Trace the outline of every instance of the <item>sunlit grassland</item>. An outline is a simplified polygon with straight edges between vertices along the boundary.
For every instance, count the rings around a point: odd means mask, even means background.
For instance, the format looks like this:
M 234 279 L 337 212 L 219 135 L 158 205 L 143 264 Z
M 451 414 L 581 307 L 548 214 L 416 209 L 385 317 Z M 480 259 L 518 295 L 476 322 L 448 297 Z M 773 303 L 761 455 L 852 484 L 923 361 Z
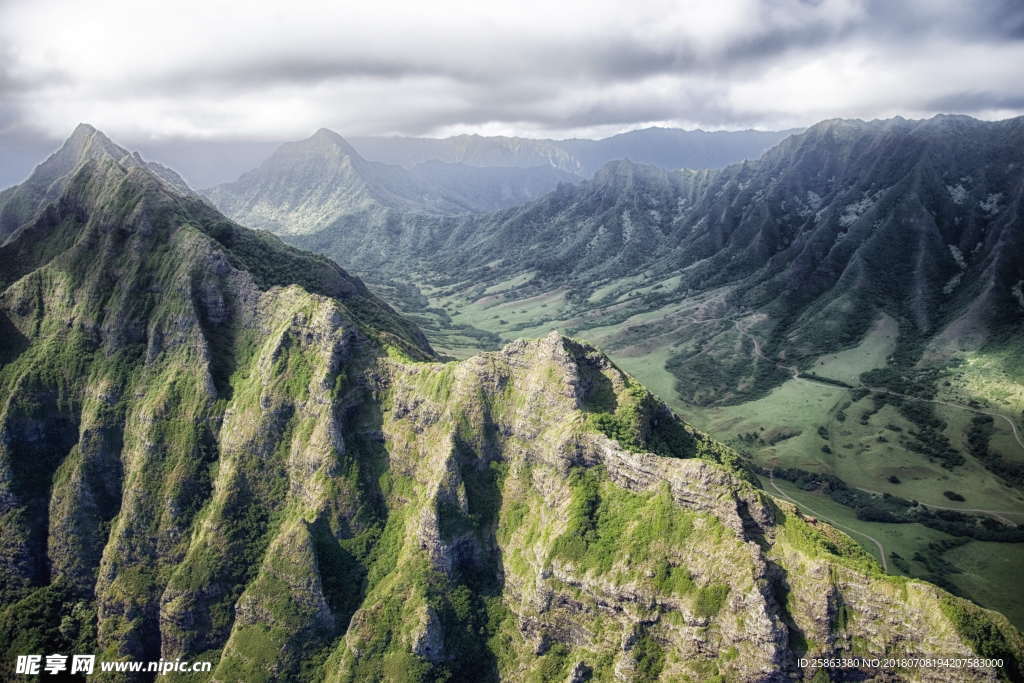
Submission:
M 805 513 L 847 528 L 843 530 L 859 543 L 875 558 L 879 558 L 878 547 L 862 534 L 866 534 L 878 540 L 885 549 L 890 573 L 920 576 L 926 571 L 923 565 L 910 559 L 916 552 L 924 550 L 930 542 L 952 538 L 949 534 L 918 524 L 892 524 L 859 520 L 851 509 L 834 501 L 826 495 L 802 490 L 793 483 L 775 478 L 774 483 L 789 498 L 796 502 Z M 900 572 L 888 555 L 893 552 L 910 561 L 911 573 Z M 774 488 L 768 487 L 771 494 L 778 495 Z
M 530 336 L 526 331 L 532 327 L 541 326 L 544 321 L 551 320 L 550 328 L 556 328 L 559 316 L 565 305 L 565 290 L 558 290 L 523 299 L 506 299 L 497 295 L 485 297 L 472 301 L 446 299 L 441 302 L 443 308 L 446 303 L 451 304 L 449 313 L 456 324 L 466 324 L 487 329 L 508 338 Z
M 617 363 L 621 368 L 635 377 L 655 395 L 682 414 L 682 405 L 676 397 L 675 378 L 665 370 L 665 363 L 674 351 L 668 346 L 662 346 L 648 353 L 633 355 L 613 354 Z
M 957 369 L 948 394 L 987 402 L 1017 420 L 1019 425 L 1024 422 L 1024 384 L 1021 380 L 1024 376 L 1024 349 L 1003 347 L 975 352 L 963 352 L 957 355 L 965 362 Z
M 944 558 L 960 571 L 949 576 L 953 583 L 980 604 L 1003 613 L 1020 628 L 1024 622 L 1024 591 L 1012 589 L 1020 586 L 1021 578 L 1024 574 L 1024 544 L 1012 544 L 973 541 L 946 552 Z
M 898 326 L 895 320 L 888 316 L 882 315 L 858 346 L 819 357 L 810 369 L 815 374 L 843 381 L 849 384 L 857 384 L 862 373 L 875 368 L 884 367 L 888 358 L 895 348 L 898 331 Z

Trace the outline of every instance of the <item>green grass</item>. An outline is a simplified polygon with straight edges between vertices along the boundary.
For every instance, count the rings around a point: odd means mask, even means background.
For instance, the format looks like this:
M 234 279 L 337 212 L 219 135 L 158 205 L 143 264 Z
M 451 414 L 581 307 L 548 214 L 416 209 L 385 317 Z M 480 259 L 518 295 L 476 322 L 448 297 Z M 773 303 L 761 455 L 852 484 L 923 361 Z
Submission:
M 699 616 L 704 617 L 713 617 L 717 615 L 724 604 L 731 587 L 726 584 L 713 583 L 702 587 L 698 590 L 694 604 L 695 613 Z
M 964 360 L 964 364 L 958 368 L 949 393 L 968 400 L 975 399 L 993 406 L 1010 416 L 1015 416 L 1020 424 L 1024 413 L 1024 353 L 1015 345 L 1007 345 L 980 351 L 960 353 L 956 356 Z
M 1002 516 L 1024 524 L 1024 494 L 1007 486 L 967 453 L 965 435 L 974 414 L 957 408 L 935 406 L 935 414 L 947 424 L 943 432 L 966 456 L 966 462 L 952 471 L 900 445 L 900 438 L 916 427 L 889 404 L 874 414 L 870 396 L 855 402 L 853 392 L 835 387 L 791 379 L 762 398 L 735 406 L 704 408 L 676 403 L 675 408 L 695 425 L 740 448 L 765 467 L 793 467 L 818 472 L 831 472 L 853 486 L 941 506 L 961 509 L 984 508 L 1011 512 Z M 822 496 L 805 492 L 776 478 L 779 487 L 832 522 L 869 534 L 880 540 L 887 552 L 895 552 L 909 564 L 908 576 L 927 577 L 929 569 L 912 558 L 926 551 L 930 543 L 952 538 L 946 534 L 915 524 L 889 524 L 858 521 L 853 510 Z M 956 574 L 949 578 L 966 596 L 1007 614 L 1018 626 L 1024 625 L 1024 612 L 1005 568 L 1017 566 L 1018 544 L 984 544 L 992 559 L 978 563 L 971 575 Z M 872 361 L 880 363 L 889 347 L 877 333 L 855 349 L 828 357 L 814 372 L 841 379 L 848 378 Z M 1009 429 L 1000 421 L 996 421 L 992 444 L 1007 444 Z M 877 547 L 862 536 L 851 534 L 868 552 L 877 557 Z M 942 494 L 946 490 L 954 490 L 966 497 L 964 502 L 951 501 Z M 739 436 L 752 432 L 765 442 L 744 443 Z M 773 443 L 772 433 L 798 434 Z M 642 376 L 643 371 L 625 359 L 623 366 Z M 889 557 L 889 571 L 899 571 Z M 969 551 L 961 548 L 951 552 L 961 555 Z M 869 412 L 865 425 L 860 419 Z M 822 439 L 820 428 L 829 436 Z
M 643 305 L 641 301 L 646 297 L 671 291 L 679 281 L 677 276 L 636 286 L 643 281 L 641 275 L 617 279 L 597 289 L 599 294 L 584 302 L 570 302 L 568 289 L 541 291 L 529 284 L 534 273 L 528 272 L 496 282 L 456 291 L 432 285 L 422 278 L 411 277 L 423 298 L 417 301 L 405 300 L 396 294 L 396 287 L 390 283 L 377 283 L 372 287 L 422 326 L 435 349 L 459 359 L 493 347 L 480 335 L 470 329 L 494 334 L 499 340 L 539 337 L 554 329 L 585 338 L 606 348 L 621 346 L 626 353 L 637 353 L 626 348 L 632 335 L 630 326 L 657 323 L 681 308 L 678 304 L 665 307 Z
M 641 278 L 638 276 L 631 276 L 612 280 L 594 290 L 594 292 L 589 296 L 588 301 L 592 303 L 596 303 L 608 298 L 616 299 L 625 290 L 636 284 Z
M 793 514 L 785 514 L 782 537 L 791 545 L 798 548 L 811 555 L 827 554 L 833 559 L 866 574 L 875 575 L 880 573 L 879 553 L 876 545 L 875 552 L 870 552 L 845 529 L 841 529 L 841 534 L 832 528 L 806 521 Z M 806 508 L 801 511 L 814 517 L 815 512 L 822 514 L 821 507 Z M 823 521 L 830 521 L 821 516 Z
M 498 296 L 488 296 L 473 301 L 457 300 L 453 302 L 441 300 L 445 303 L 453 303 L 455 310 L 451 317 L 456 324 L 464 324 L 491 329 L 506 338 L 540 336 L 546 331 L 557 327 L 558 313 L 565 305 L 565 290 L 556 291 L 523 299 L 506 300 Z
M 866 426 L 855 417 L 870 409 L 872 402 L 869 397 L 851 405 L 847 411 L 852 417 L 840 425 L 833 421 L 826 424 L 831 434 L 829 443 L 835 455 L 824 459 L 831 470 L 852 486 L 874 490 L 939 506 L 959 508 L 988 508 L 1024 511 L 1024 497 L 1003 483 L 974 458 L 968 455 L 964 464 L 951 471 L 926 457 L 901 446 L 902 434 L 889 429 L 888 425 L 900 426 L 904 434 L 915 428 L 889 405 L 870 417 Z M 935 413 L 948 425 L 944 431 L 951 443 L 966 451 L 964 438 L 973 414 L 959 409 L 936 406 Z M 963 494 L 968 499 L 962 503 L 948 500 L 942 493 L 950 488 Z M 896 485 L 888 480 L 894 475 L 901 483 Z M 878 436 L 886 438 L 887 442 L 879 442 Z
M 572 495 L 568 511 L 568 522 L 565 532 L 554 541 L 551 555 L 569 560 L 586 569 L 605 574 L 620 565 L 632 572 L 640 570 L 634 564 L 648 561 L 654 554 L 651 550 L 653 546 L 682 547 L 693 531 L 693 517 L 675 505 L 666 486 L 656 492 L 641 494 L 629 492 L 606 480 L 601 468 L 575 469 L 569 479 Z M 655 577 L 656 582 L 685 590 L 692 586 L 687 574 L 673 570 L 671 566 L 660 566 Z
M 1019 585 L 1020 577 L 1024 575 L 1024 544 L 1007 544 L 973 541 L 946 552 L 944 558 L 961 571 L 951 577 L 951 581 L 967 595 L 983 606 L 1001 612 L 1020 628 L 1024 627 L 1024 594 L 1020 591 L 1006 591 L 1007 586 Z
M 639 380 L 644 386 L 661 400 L 672 406 L 680 406 L 675 389 L 675 378 L 665 371 L 665 365 L 672 353 L 671 347 L 663 346 L 649 352 L 632 354 L 628 351 L 615 354 L 616 362 L 621 368 Z
M 638 641 L 634 647 L 633 654 L 637 664 L 636 671 L 638 679 L 642 681 L 655 681 L 661 675 L 665 661 L 665 652 L 658 642 L 649 635 L 645 634 Z
M 958 631 L 973 647 L 980 657 L 1000 659 L 1003 663 L 1002 673 L 1015 681 L 1024 680 L 1024 662 L 1021 658 L 1020 642 L 1012 643 L 1013 634 L 1005 633 L 1003 628 L 988 614 L 971 604 L 950 598 L 945 598 L 942 603 L 943 612 L 953 623 Z
M 528 271 L 501 281 L 486 288 L 483 293 L 486 295 L 490 295 L 507 292 L 527 283 L 535 276 L 535 271 Z
M 954 536 L 917 524 L 892 524 L 859 520 L 852 509 L 836 502 L 827 496 L 803 490 L 789 482 L 775 478 L 775 484 L 807 513 L 829 523 L 841 526 L 863 549 L 877 559 L 879 555 L 877 546 L 861 534 L 868 534 L 879 541 L 886 551 L 889 572 L 915 578 L 928 578 L 930 569 L 915 557 L 926 555 L 930 544 L 952 540 Z M 1024 568 L 1024 544 L 971 541 L 943 553 L 941 557 L 962 571 L 945 577 L 965 596 L 984 606 L 1004 614 L 1019 628 L 1024 628 L 1024 596 L 1006 587 L 1016 585 Z M 903 560 L 893 560 L 894 553 Z M 777 495 L 774 489 L 769 487 L 771 494 Z
M 861 342 L 855 347 L 819 357 L 809 370 L 815 374 L 836 379 L 851 384 L 858 384 L 860 375 L 866 371 L 884 366 L 887 359 L 895 349 L 898 326 L 895 320 L 888 316 L 882 315 Z
M 880 561 L 879 552 L 877 546 L 860 534 L 868 534 L 881 542 L 887 554 L 894 552 L 905 558 L 911 558 L 917 552 L 927 547 L 928 543 L 951 538 L 948 534 L 917 524 L 892 524 L 859 520 L 851 508 L 837 503 L 827 496 L 821 494 L 805 491 L 790 482 L 776 478 L 773 483 L 789 497 L 796 502 L 806 514 L 817 516 L 824 521 L 840 526 L 872 556 Z M 899 572 L 890 560 L 890 571 Z M 915 567 L 919 576 L 924 571 L 922 567 Z M 767 487 L 770 493 L 777 495 L 773 487 Z

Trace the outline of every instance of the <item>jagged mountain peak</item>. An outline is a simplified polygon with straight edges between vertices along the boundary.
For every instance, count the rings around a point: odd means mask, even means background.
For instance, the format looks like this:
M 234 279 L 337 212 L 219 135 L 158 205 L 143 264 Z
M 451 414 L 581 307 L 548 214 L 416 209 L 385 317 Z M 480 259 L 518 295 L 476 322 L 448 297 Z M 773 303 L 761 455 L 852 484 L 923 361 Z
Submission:
M 311 143 L 315 143 L 321 145 L 328 145 L 342 150 L 346 153 L 361 158 L 361 156 L 348 142 L 342 135 L 328 128 L 321 127 L 304 142 Z
M 69 137 L 65 140 L 65 145 L 79 143 L 84 143 L 94 138 L 98 138 L 108 144 L 113 144 L 109 137 L 90 123 L 80 122 L 73 130 Z
M 108 160 L 126 167 L 136 167 L 147 171 L 179 193 L 192 195 L 192 190 L 182 178 L 173 170 L 161 164 L 145 160 L 138 151 L 130 151 L 116 143 L 102 131 L 87 123 L 80 123 L 57 151 L 37 167 L 25 184 L 38 186 L 63 180 L 86 163 L 92 161 Z M 62 189 L 62 184 L 56 190 Z
M 620 189 L 627 189 L 638 183 L 663 183 L 668 177 L 670 172 L 656 166 L 649 164 L 634 162 L 627 159 L 610 161 L 596 172 L 592 181 L 592 185 L 604 188 L 614 186 Z
M 224 212 L 246 224 L 285 234 L 309 234 L 341 225 L 354 216 L 356 221 L 388 224 L 407 216 L 453 216 L 508 207 L 534 199 L 555 188 L 559 182 L 572 181 L 575 177 L 548 164 L 540 164 L 536 167 L 479 168 L 463 163 L 452 164 L 432 163 L 410 169 L 366 159 L 338 133 L 322 127 L 308 138 L 283 144 L 263 163 L 234 182 L 222 184 L 206 191 L 207 196 Z
M 124 168 L 136 168 L 144 171 L 173 192 L 182 195 L 195 195 L 185 181 L 176 173 L 167 167 L 146 161 L 136 152 L 131 152 L 115 143 L 104 133 L 88 123 L 80 123 L 57 150 L 38 166 L 23 184 L 6 189 L 0 195 L 0 245 L 9 239 L 16 230 L 30 221 L 42 207 L 61 196 L 71 178 L 87 164 L 95 162 L 116 164 Z
M 335 160 L 348 158 L 361 163 L 367 163 L 353 146 L 349 144 L 343 136 L 327 128 L 320 128 L 311 136 L 303 140 L 282 144 L 267 162 L 271 162 L 296 155 L 324 156 Z
M 938 137 L 954 132 L 976 131 L 980 132 L 1012 129 L 1024 121 L 1024 117 L 1018 117 L 997 121 L 988 121 L 961 114 L 938 114 L 926 119 L 909 119 L 899 116 L 883 119 L 866 120 L 854 118 L 834 118 L 821 121 L 811 126 L 804 131 L 791 136 L 786 142 L 819 142 L 826 139 L 842 140 L 863 136 L 903 135 L 907 134 L 932 135 Z
M 887 182 L 890 177 L 909 173 L 922 162 L 944 175 L 952 166 L 981 166 L 1002 158 L 1013 164 L 1014 149 L 1024 142 L 1024 117 L 993 122 L 960 115 L 938 115 L 932 118 L 915 120 L 897 117 L 867 121 L 856 119 L 831 119 L 820 122 L 801 133 L 793 135 L 765 154 L 761 166 L 781 175 L 800 174 L 808 188 L 819 192 L 832 185 L 835 180 L 869 173 L 880 177 L 877 182 Z
M 104 133 L 88 123 L 80 123 L 57 151 L 36 168 L 35 172 L 29 177 L 29 182 L 55 179 L 67 173 L 88 160 L 106 157 L 119 161 L 131 155 L 128 151 L 112 142 Z M 138 162 L 142 161 L 140 156 Z

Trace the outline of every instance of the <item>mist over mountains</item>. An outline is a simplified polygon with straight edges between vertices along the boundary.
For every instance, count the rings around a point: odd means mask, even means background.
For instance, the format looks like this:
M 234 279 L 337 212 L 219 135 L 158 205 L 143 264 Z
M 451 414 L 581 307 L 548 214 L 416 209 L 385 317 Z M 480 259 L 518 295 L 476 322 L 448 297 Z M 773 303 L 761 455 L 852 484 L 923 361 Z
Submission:
M 796 131 L 713 131 L 648 128 L 628 132 L 597 140 L 581 139 L 559 140 L 461 135 L 448 138 L 356 137 L 350 141 L 366 158 L 409 167 L 425 161 L 439 161 L 477 166 L 534 166 L 549 165 L 567 172 L 589 177 L 610 160 L 629 160 L 656 165 L 665 168 L 716 168 L 747 159 L 755 159 L 772 146 Z
M 649 127 L 597 140 L 581 139 L 560 140 L 517 137 L 462 135 L 443 138 L 387 136 L 349 138 L 349 142 L 368 160 L 411 168 L 425 163 L 463 164 L 470 167 L 550 167 L 574 176 L 588 177 L 607 160 L 628 159 L 669 168 L 705 168 L 718 167 L 744 159 L 752 159 L 793 131 L 727 131 L 715 132 Z M 175 169 L 195 188 L 206 188 L 233 181 L 271 155 L 283 142 L 272 139 L 192 139 L 181 137 L 169 137 L 161 140 L 140 139 L 134 147 L 142 154 Z M 11 186 L 26 179 L 36 164 L 59 146 L 61 142 L 37 135 L 0 131 L 0 146 L 5 150 L 0 170 L 0 188 Z
M 327 228 L 343 216 L 359 217 L 361 221 L 381 225 L 410 216 L 446 216 L 485 211 L 519 204 L 542 195 L 560 183 L 575 181 L 576 177 L 550 166 L 480 168 L 440 162 L 424 162 L 410 169 L 367 160 L 337 133 L 322 129 L 308 139 L 283 145 L 257 169 L 242 176 L 238 181 L 211 188 L 205 194 L 222 209 L 236 216 L 244 215 L 248 224 L 282 233 L 307 233 Z

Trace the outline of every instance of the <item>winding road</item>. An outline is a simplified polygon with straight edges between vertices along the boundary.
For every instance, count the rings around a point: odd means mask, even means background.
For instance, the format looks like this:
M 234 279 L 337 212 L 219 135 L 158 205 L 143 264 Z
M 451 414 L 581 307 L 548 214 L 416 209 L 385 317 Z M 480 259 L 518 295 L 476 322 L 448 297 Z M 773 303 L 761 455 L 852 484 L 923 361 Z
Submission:
M 831 525 L 844 531 L 864 537 L 874 543 L 878 550 L 881 564 L 883 571 L 888 572 L 886 553 L 884 546 L 878 539 L 866 533 L 859 531 L 838 523 L 826 516 L 812 509 L 808 506 L 795 500 L 779 488 L 774 479 L 774 469 L 769 470 L 769 482 L 773 489 L 784 499 L 792 503 L 800 508 L 825 521 Z
M 1019 446 L 1024 450 L 1024 440 L 1019 433 L 1018 428 L 1015 422 L 1007 416 L 1000 413 L 982 410 L 961 404 L 935 399 L 927 399 L 904 394 L 881 388 L 862 385 L 858 388 L 863 388 L 873 392 L 888 394 L 910 400 L 932 403 L 960 409 L 978 414 L 986 415 L 1004 420 L 1010 427 L 1013 435 Z
M 968 513 L 979 513 L 986 514 L 1009 526 L 1017 526 L 1017 523 L 1003 515 L 1013 515 L 1024 516 L 1024 511 L 995 510 L 976 508 L 956 508 L 917 501 L 919 505 L 928 508 Z M 860 487 L 852 487 L 858 490 L 877 496 L 885 495 L 881 492 Z

